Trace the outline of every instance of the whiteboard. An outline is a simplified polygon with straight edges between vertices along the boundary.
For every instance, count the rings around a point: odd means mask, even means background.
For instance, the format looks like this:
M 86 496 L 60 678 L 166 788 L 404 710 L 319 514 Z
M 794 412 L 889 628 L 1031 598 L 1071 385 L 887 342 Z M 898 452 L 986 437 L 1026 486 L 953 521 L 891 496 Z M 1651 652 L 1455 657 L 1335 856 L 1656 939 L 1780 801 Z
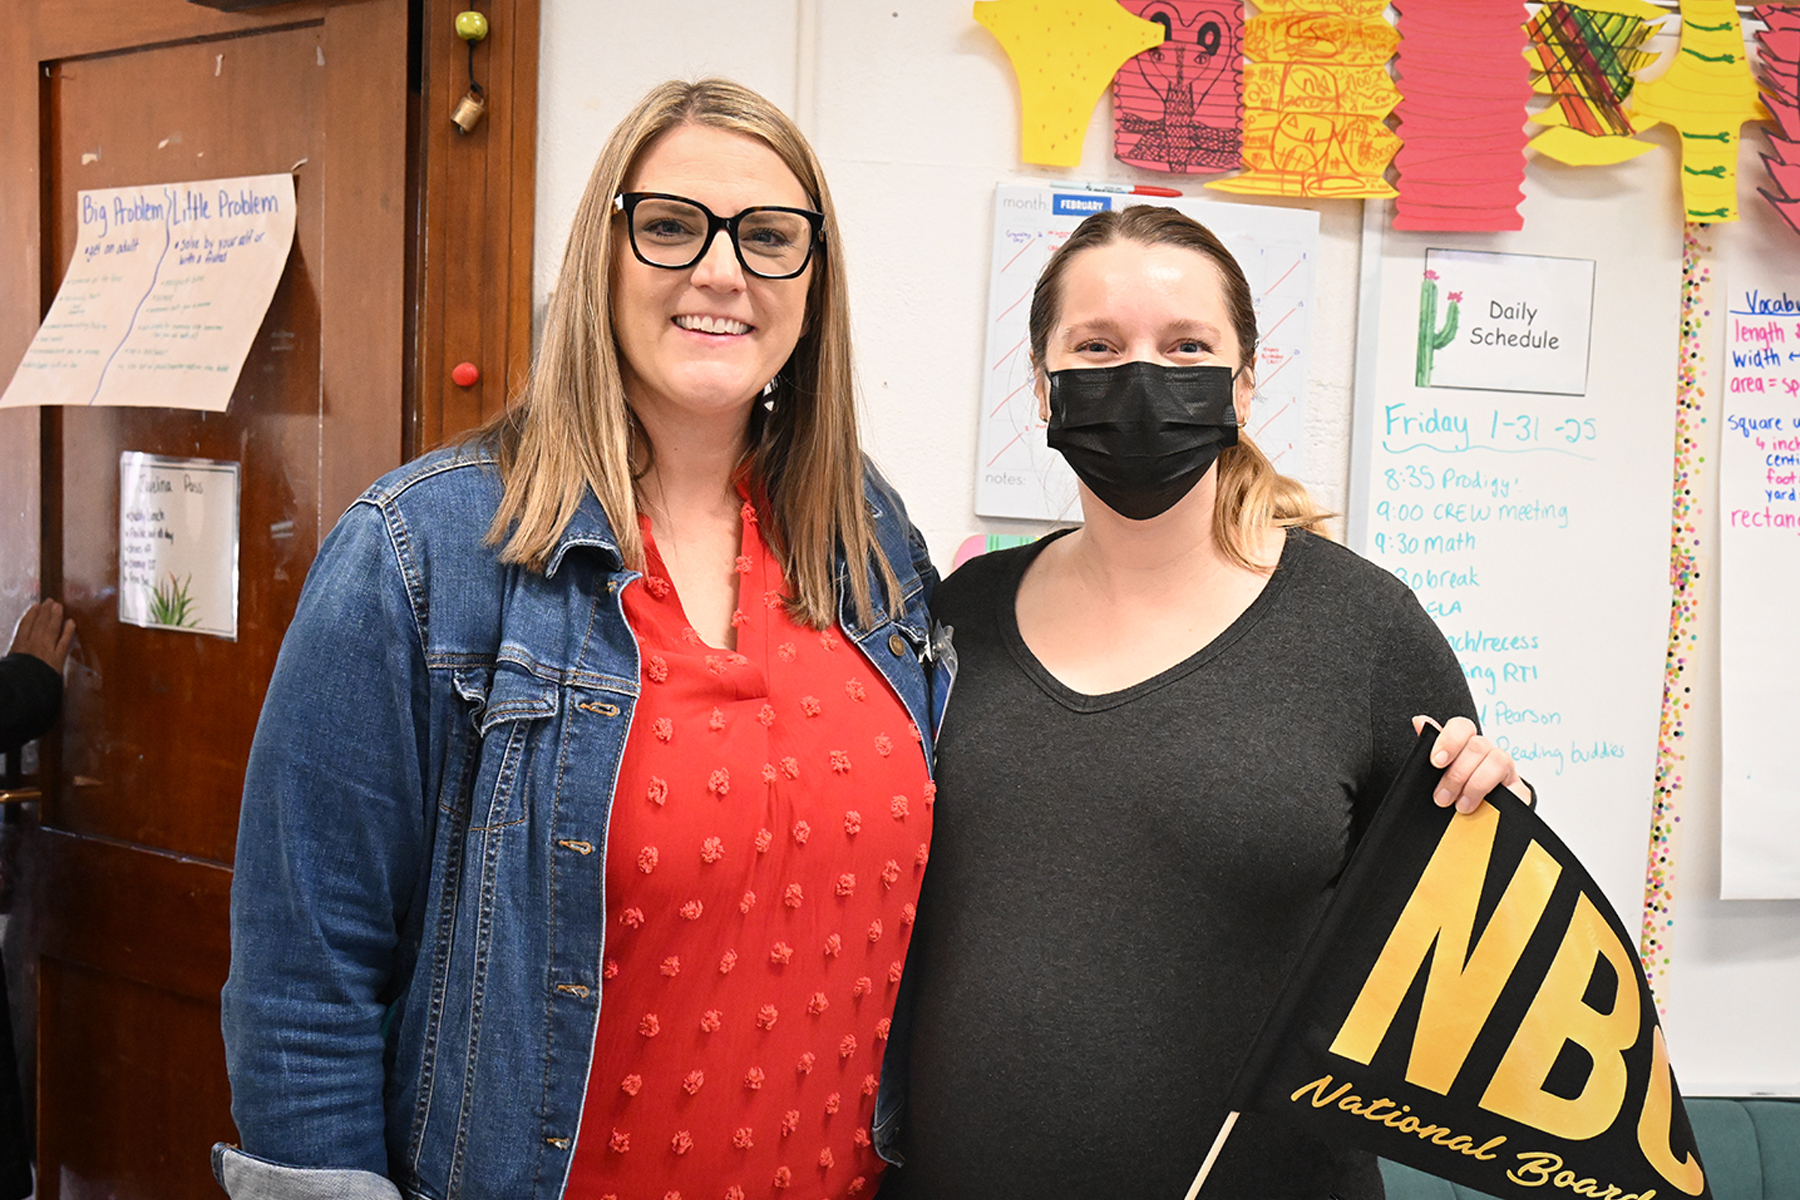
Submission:
M 995 189 L 995 209 L 976 469 L 976 511 L 978 515 L 1056 521 L 1079 517 L 1075 477 L 1058 454 L 1047 446 L 1029 359 L 1028 318 L 1033 288 L 1046 261 L 1088 214 L 1146 203 L 1173 207 L 1211 228 L 1237 259 L 1253 291 L 1260 335 L 1256 355 L 1256 395 L 1245 430 L 1286 475 L 1303 474 L 1305 392 L 1310 359 L 1308 345 L 1319 228 L 1318 212 L 1180 198 L 1158 198 L 1084 190 L 1078 186 L 1052 187 L 1001 185 Z
M 1679 319 L 1682 214 L 1667 158 L 1653 153 L 1604 171 L 1578 172 L 1538 158 L 1526 178 L 1523 231 L 1485 234 L 1403 233 L 1390 230 L 1391 202 L 1367 204 L 1348 532 L 1351 547 L 1408 581 L 1449 640 L 1468 677 L 1485 732 L 1510 751 L 1540 795 L 1543 814 L 1588 867 L 1630 929 L 1641 918 L 1669 607 L 1669 522 Z M 1460 288 L 1465 312 L 1447 339 L 1448 292 Z M 1576 338 L 1584 339 L 1582 358 L 1550 362 Z M 1424 387 L 1421 357 L 1443 356 Z M 1466 262 L 1480 263 L 1489 275 L 1462 273 Z M 1478 371 L 1471 356 L 1498 354 Z

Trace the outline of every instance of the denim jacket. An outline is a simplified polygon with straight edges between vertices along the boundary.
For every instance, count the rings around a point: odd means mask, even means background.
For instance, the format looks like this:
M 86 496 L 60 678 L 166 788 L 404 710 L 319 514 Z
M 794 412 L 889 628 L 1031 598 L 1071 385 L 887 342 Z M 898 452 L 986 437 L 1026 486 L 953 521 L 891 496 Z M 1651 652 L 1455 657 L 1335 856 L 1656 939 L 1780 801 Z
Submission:
M 431 454 L 385 477 L 354 503 L 322 546 L 276 664 L 249 760 L 231 899 L 232 966 L 221 1000 L 233 1109 L 243 1148 L 215 1147 L 214 1172 L 234 1200 L 559 1199 L 578 1131 L 600 1007 L 606 839 L 612 793 L 639 690 L 639 656 L 618 592 L 629 580 L 604 512 L 589 494 L 540 573 L 502 562 L 484 539 L 502 490 L 492 458 L 467 448 Z M 897 497 L 871 468 L 864 489 L 880 545 L 899 577 L 904 609 L 896 620 L 857 621 L 839 558 L 841 628 L 892 685 L 922 733 L 927 760 L 954 668 L 946 636 L 934 640 L 925 605 L 936 576 Z M 886 1070 L 877 1106 L 878 1146 L 889 1140 L 900 1087 Z M 885 614 L 879 574 L 870 569 L 872 596 Z

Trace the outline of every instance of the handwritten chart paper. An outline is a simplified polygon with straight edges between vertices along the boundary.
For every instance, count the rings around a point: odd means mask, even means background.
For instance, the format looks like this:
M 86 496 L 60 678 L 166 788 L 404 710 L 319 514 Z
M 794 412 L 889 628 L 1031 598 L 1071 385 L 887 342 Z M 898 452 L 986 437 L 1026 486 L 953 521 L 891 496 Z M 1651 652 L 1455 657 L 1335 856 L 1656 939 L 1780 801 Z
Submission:
M 1546 201 L 1539 232 L 1479 236 L 1514 253 L 1468 251 L 1451 235 L 1381 231 L 1379 211 L 1365 216 L 1365 264 L 1375 256 L 1377 280 L 1365 278 L 1363 324 L 1374 344 L 1358 351 L 1373 364 L 1358 383 L 1352 443 L 1349 546 L 1407 582 L 1445 635 L 1466 673 L 1484 732 L 1509 751 L 1543 799 L 1543 812 L 1593 872 L 1613 905 L 1633 923 L 1643 908 L 1644 850 L 1658 747 L 1661 683 L 1669 617 L 1669 496 L 1680 292 L 1679 257 L 1659 250 L 1635 224 L 1601 218 L 1609 200 L 1594 200 L 1592 215 L 1558 195 Z M 1559 366 L 1555 354 L 1591 339 L 1596 351 Z M 1653 176 L 1656 164 L 1641 158 L 1618 169 Z M 1468 372 L 1451 371 L 1462 352 L 1479 355 Z M 1679 215 L 1669 211 L 1668 240 L 1678 238 Z
M 170 458 L 125 451 L 120 457 L 119 621 L 136 626 L 212 634 L 235 641 L 237 630 L 239 519 L 239 463 Z
M 78 192 L 79 231 L 74 257 L 52 306 L 0 402 L 0 407 L 35 405 L 143 406 L 225 411 L 243 363 L 282 274 L 293 239 L 295 218 L 292 176 L 279 174 Z
M 1722 760 L 1721 895 L 1725 898 L 1800 898 L 1800 822 L 1795 819 L 1795 797 L 1800 795 L 1800 765 L 1792 751 L 1794 718 L 1800 711 L 1800 643 L 1792 635 L 1800 573 L 1800 297 L 1789 297 L 1786 273 L 1771 265 L 1755 283 L 1754 272 L 1737 271 L 1726 316 L 1727 381 L 1719 465 Z
M 977 466 L 976 513 L 986 516 L 1042 520 L 1080 519 L 1075 479 L 1059 454 L 1048 448 L 1032 382 L 1028 341 L 1028 314 L 1032 291 L 1045 261 L 1088 214 L 1145 202 L 1136 196 L 1005 184 L 997 188 Z M 1256 368 L 1257 390 L 1246 431 L 1285 474 L 1303 474 L 1304 402 L 1307 381 L 1309 321 L 1318 238 L 1318 213 L 1179 198 L 1153 201 L 1175 208 L 1201 222 L 1219 236 L 1243 267 L 1255 300 L 1259 335 Z

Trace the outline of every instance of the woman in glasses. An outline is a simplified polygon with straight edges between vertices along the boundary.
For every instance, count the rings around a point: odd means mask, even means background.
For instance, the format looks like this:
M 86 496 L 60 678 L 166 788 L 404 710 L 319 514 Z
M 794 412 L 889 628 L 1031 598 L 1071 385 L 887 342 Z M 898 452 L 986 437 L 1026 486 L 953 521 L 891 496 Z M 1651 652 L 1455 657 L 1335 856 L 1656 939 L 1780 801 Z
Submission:
M 240 1148 L 219 1148 L 214 1167 L 232 1196 L 617 1198 L 873 1195 L 881 1166 L 870 1140 L 878 1077 L 932 828 L 929 744 L 938 697 L 925 604 L 934 575 L 897 499 L 862 459 L 854 416 L 844 262 L 820 165 L 794 124 L 758 95 L 724 82 L 659 86 L 612 133 L 581 200 L 533 371 L 520 402 L 465 448 L 430 455 L 380 481 L 351 508 L 323 547 L 280 656 L 249 765 L 233 892 L 233 960 L 223 1013 Z
M 1030 307 L 1030 345 L 1050 444 L 1064 454 L 1080 481 L 1083 526 L 1023 548 L 976 558 L 940 587 L 933 607 L 955 629 L 960 673 L 937 749 L 943 797 L 908 975 L 912 1006 L 904 1166 L 888 1176 L 883 1199 L 1181 1197 L 1224 1116 L 1228 1086 L 1358 836 L 1411 749 L 1420 712 L 1448 719 L 1434 751 L 1447 770 L 1438 802 L 1470 809 L 1495 785 L 1519 786 L 1510 758 L 1474 731 L 1470 693 L 1452 651 L 1403 583 L 1316 534 L 1324 514 L 1240 433 L 1254 390 L 1255 312 L 1243 271 L 1210 231 L 1169 208 L 1137 207 L 1087 218 L 1046 265 Z M 1302 1136 L 1250 1114 L 1239 1122 L 1202 1194 L 1210 1198 L 1322 1200 L 1381 1196 L 1374 1159 Z

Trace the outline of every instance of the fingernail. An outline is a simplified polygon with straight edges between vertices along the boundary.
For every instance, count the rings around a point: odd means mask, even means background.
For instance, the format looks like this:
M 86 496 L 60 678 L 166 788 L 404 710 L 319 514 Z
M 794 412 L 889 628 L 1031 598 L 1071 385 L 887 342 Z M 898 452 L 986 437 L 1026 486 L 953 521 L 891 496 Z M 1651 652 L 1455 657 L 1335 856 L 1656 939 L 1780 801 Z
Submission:
M 1437 767 L 1443 767 L 1449 762 L 1448 754 L 1442 751 L 1438 751 L 1433 753 L 1431 760 L 1432 764 Z
M 1434 792 L 1434 802 L 1441 807 L 1447 806 L 1451 803 L 1451 799 L 1450 795 L 1446 789 L 1439 789 Z

